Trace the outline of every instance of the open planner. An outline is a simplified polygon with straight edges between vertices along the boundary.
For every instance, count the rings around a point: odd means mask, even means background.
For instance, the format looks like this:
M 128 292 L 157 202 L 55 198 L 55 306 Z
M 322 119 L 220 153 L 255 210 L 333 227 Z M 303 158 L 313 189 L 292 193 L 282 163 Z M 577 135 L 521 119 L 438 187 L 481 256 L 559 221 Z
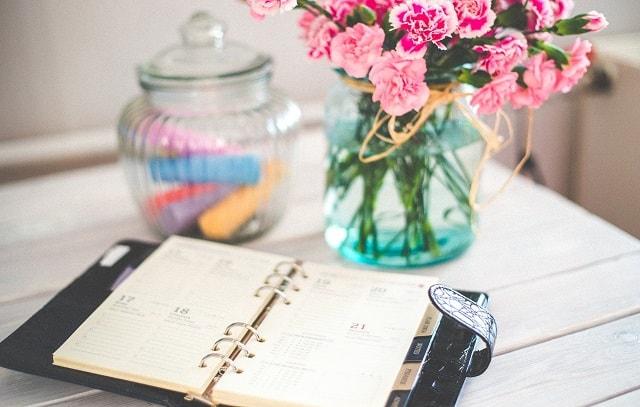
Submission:
M 322 265 L 231 246 L 181 237 L 171 237 L 159 246 L 135 241 L 119 242 L 0 345 L 0 366 L 102 389 L 174 407 L 200 404 L 251 407 L 286 406 L 397 406 L 454 404 L 467 373 L 472 370 L 475 335 L 459 329 L 472 320 L 445 321 L 440 311 L 448 315 L 446 300 L 455 305 L 450 314 L 478 306 L 460 294 L 443 286 L 434 291 L 436 279 L 418 275 L 364 271 Z M 454 345 L 458 347 L 455 359 L 439 357 Z M 484 370 L 490 354 L 485 354 L 475 374 Z M 445 302 L 431 304 L 438 289 Z M 448 323 L 451 329 L 438 335 Z
M 167 389 L 212 402 L 235 406 L 301 406 L 312 405 L 335 406 L 385 406 L 408 349 L 429 309 L 427 289 L 436 280 L 428 277 L 386 273 L 372 273 L 298 262 L 290 258 L 181 237 L 172 237 L 139 266 L 91 315 L 52 356 L 55 365 Z

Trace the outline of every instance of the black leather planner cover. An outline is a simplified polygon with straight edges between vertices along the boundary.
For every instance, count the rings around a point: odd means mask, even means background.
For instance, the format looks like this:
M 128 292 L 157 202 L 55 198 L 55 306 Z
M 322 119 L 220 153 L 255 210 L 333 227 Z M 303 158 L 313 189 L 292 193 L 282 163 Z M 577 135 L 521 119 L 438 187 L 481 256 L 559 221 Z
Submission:
M 115 244 L 128 247 L 128 251 L 112 264 L 104 264 L 100 259 L 68 286 L 60 292 L 39 311 L 0 344 L 0 367 L 77 384 L 172 407 L 197 406 L 197 401 L 184 400 L 184 394 L 94 374 L 52 365 L 52 355 L 59 348 L 111 293 L 114 287 L 128 271 L 135 268 L 156 249 L 159 245 L 126 239 Z M 464 382 L 475 343 L 475 335 L 461 331 L 462 326 L 450 321 L 443 321 L 430 338 L 431 345 L 425 354 L 421 375 L 410 392 L 403 396 L 400 403 L 390 400 L 391 405 L 401 407 L 431 405 L 454 405 Z M 439 363 L 424 363 L 433 359 L 434 352 L 443 355 L 437 360 L 454 361 L 457 367 L 457 374 L 444 378 L 436 377 L 437 381 L 447 384 L 448 390 L 444 393 L 435 390 L 431 367 L 441 366 Z M 438 344 L 446 345 L 457 341 L 456 347 L 460 354 L 444 356 Z M 476 300 L 483 298 L 486 303 L 486 296 L 480 293 L 465 293 L 466 297 Z
M 0 344 L 0 366 L 14 370 L 60 380 L 99 389 L 169 406 L 193 406 L 195 402 L 186 402 L 183 394 L 148 386 L 75 370 L 58 367 L 52 364 L 52 354 L 107 297 L 111 292 L 111 287 L 126 267 L 137 267 L 158 245 L 134 241 L 123 241 L 118 243 L 131 249 L 111 267 L 101 267 L 99 260 L 84 273 L 59 293 L 37 313 Z

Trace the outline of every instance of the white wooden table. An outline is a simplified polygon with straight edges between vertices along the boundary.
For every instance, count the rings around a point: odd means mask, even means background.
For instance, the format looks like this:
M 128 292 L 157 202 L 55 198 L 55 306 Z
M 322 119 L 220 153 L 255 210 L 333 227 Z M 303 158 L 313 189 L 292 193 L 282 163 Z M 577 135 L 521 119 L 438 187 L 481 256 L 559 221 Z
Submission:
M 481 215 L 481 228 L 476 244 L 458 260 L 432 268 L 409 272 L 434 275 L 457 288 L 488 291 L 499 328 L 495 359 L 485 375 L 467 381 L 459 405 L 502 406 L 521 405 L 577 405 L 640 406 L 640 242 L 552 192 L 519 178 L 505 195 Z M 119 238 L 158 240 L 142 222 L 130 197 L 119 165 L 111 164 L 0 186 L 0 340 L 8 335 Z M 323 242 L 322 195 L 322 161 L 325 147 L 319 131 L 308 132 L 300 140 L 295 168 L 295 189 L 286 217 L 271 232 L 246 246 L 327 263 L 342 262 Z M 0 369 L 0 406 L 44 405 L 141 406 L 147 403 L 70 384 Z M 507 171 L 493 165 L 485 176 L 486 190 L 496 186 Z

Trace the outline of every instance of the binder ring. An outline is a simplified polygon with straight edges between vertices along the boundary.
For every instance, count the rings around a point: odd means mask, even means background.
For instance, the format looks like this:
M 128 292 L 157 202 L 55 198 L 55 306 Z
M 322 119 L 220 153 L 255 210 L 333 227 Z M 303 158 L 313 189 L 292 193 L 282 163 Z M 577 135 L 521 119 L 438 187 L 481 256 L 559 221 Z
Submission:
M 275 294 L 279 296 L 283 299 L 284 304 L 288 305 L 292 303 L 290 301 L 284 292 L 276 287 L 266 284 L 264 285 L 263 285 L 257 289 L 254 295 L 258 298 L 260 296 L 260 292 L 265 289 L 269 289 Z
M 288 261 L 282 261 L 276 265 L 274 269 L 274 273 L 276 273 L 280 274 L 280 270 L 282 266 L 288 266 L 290 270 L 292 268 L 294 269 L 301 274 L 304 279 L 308 278 L 308 276 L 301 265 L 296 262 Z
M 211 349 L 213 351 L 218 351 L 219 349 L 219 345 L 224 342 L 230 342 L 235 344 L 238 348 L 242 350 L 247 358 L 252 358 L 256 355 L 254 353 L 250 352 L 247 348 L 244 343 L 243 343 L 239 340 L 234 338 L 224 337 L 222 338 L 221 338 L 216 341 Z
M 231 330 L 233 327 L 240 326 L 244 327 L 246 329 L 251 332 L 255 335 L 258 342 L 263 342 L 265 341 L 264 337 L 262 337 L 254 327 L 244 322 L 234 322 L 227 326 L 227 327 L 224 332 L 224 335 L 231 335 Z
M 301 289 L 297 286 L 296 286 L 292 279 L 289 277 L 278 273 L 274 271 L 274 272 L 267 277 L 264 282 L 264 283 L 268 285 L 273 277 L 277 277 L 281 279 L 281 281 L 287 281 L 291 286 L 294 291 L 298 291 Z
M 215 352 L 206 355 L 202 358 L 200 362 L 199 367 L 202 368 L 206 367 L 206 360 L 213 357 L 221 359 L 231 368 L 232 368 L 234 372 L 238 373 L 242 373 L 243 371 L 244 370 L 238 368 L 235 364 L 234 361 L 225 355 Z

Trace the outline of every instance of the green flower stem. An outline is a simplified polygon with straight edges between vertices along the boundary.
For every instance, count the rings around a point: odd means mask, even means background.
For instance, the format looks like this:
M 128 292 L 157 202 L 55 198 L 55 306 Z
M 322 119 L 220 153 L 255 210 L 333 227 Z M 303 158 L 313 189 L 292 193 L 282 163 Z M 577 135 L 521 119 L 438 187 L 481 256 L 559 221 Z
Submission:
M 454 150 L 451 151 L 451 152 L 454 159 L 460 170 L 465 181 L 470 185 L 472 181 L 472 178 L 468 171 L 466 167 L 460 158 L 458 153 Z
M 388 159 L 394 173 L 396 185 L 404 210 L 405 227 L 403 232 L 404 238 L 402 249 L 402 255 L 406 258 L 408 266 L 411 262 L 411 256 L 418 251 L 429 251 L 435 256 L 440 255 L 440 250 L 434 230 L 429 220 L 428 202 L 425 198 L 428 194 L 432 171 L 428 158 L 422 159 L 416 154 L 405 153 L 396 158 Z
M 417 195 L 420 197 L 422 209 L 420 212 L 421 216 L 421 221 L 422 233 L 425 238 L 425 250 L 427 250 L 435 257 L 440 256 L 440 247 L 437 241 L 434 228 L 432 226 L 428 215 L 430 211 L 429 206 L 431 188 L 431 183 L 435 168 L 430 167 L 429 159 L 428 155 L 425 159 L 425 176 L 423 180 L 422 187 L 424 192 Z
M 449 178 L 443 177 L 435 173 L 434 177 L 449 190 L 456 200 L 458 207 L 463 214 L 467 217 L 472 213 L 468 201 L 468 195 L 466 195 L 464 191 L 460 190 L 458 186 L 450 182 Z
M 369 164 L 361 163 L 362 167 L 362 171 L 361 176 L 363 180 L 363 197 L 360 211 L 361 221 L 359 229 L 359 236 L 356 249 L 361 253 L 367 253 L 370 241 L 373 254 L 376 258 L 379 256 L 378 235 L 375 217 L 375 211 L 377 198 L 380 190 L 383 185 L 387 167 L 383 161 Z

